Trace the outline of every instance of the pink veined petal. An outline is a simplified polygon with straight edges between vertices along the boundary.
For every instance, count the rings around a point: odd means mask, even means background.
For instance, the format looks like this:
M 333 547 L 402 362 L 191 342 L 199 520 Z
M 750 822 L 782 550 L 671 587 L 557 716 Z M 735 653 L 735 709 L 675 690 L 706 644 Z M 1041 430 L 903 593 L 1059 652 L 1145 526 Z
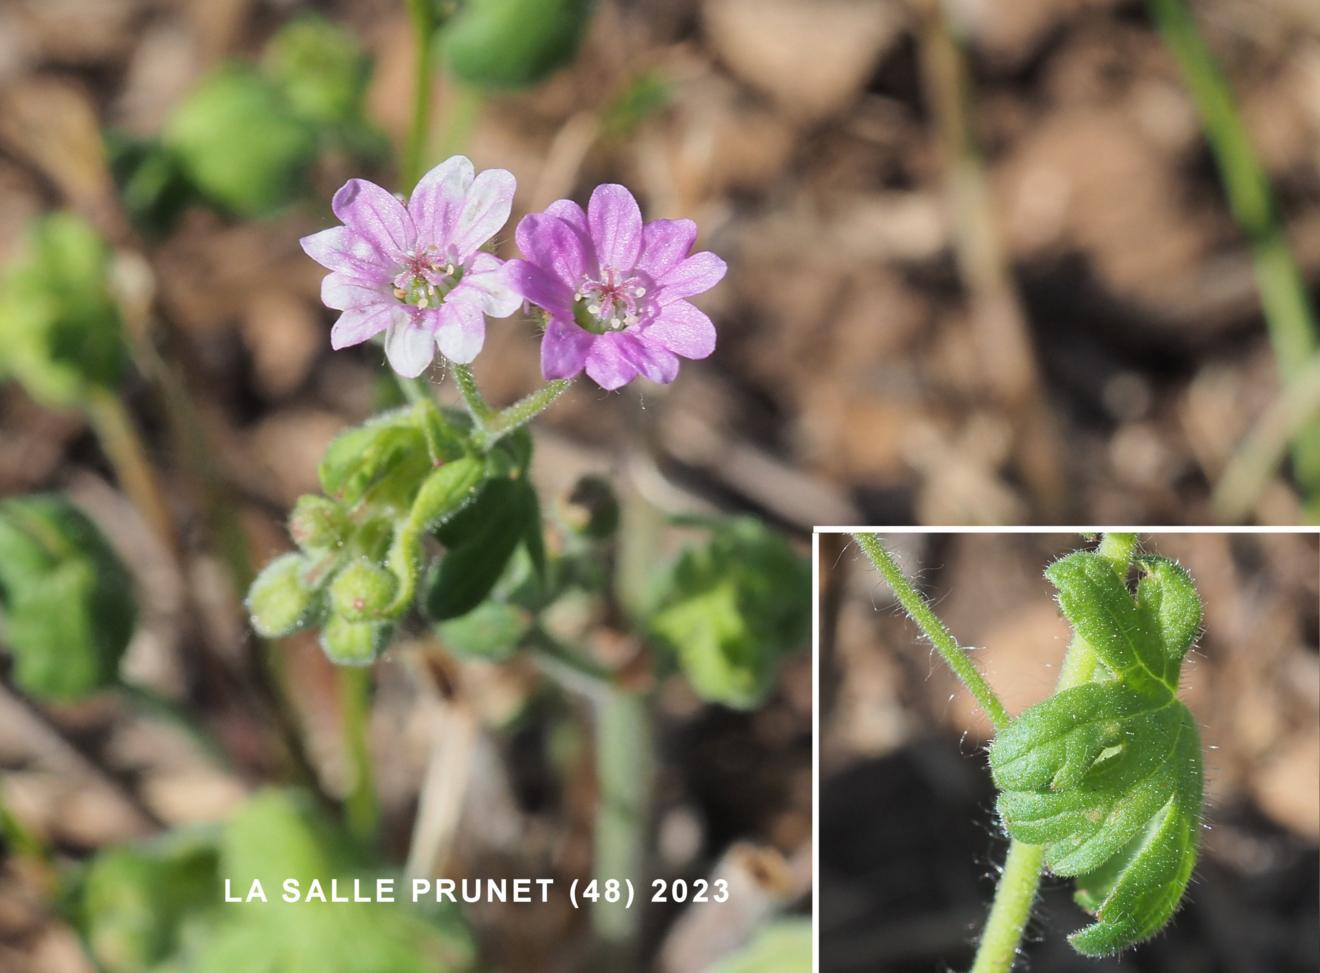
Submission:
M 485 318 L 480 308 L 474 305 L 447 302 L 429 316 L 434 328 L 434 339 L 442 354 L 451 361 L 460 364 L 467 364 L 473 361 L 482 349 L 485 336 Z
M 531 252 L 530 231 L 535 222 L 543 217 L 553 217 L 558 218 L 580 230 L 584 238 L 590 237 L 586 214 L 578 204 L 569 199 L 561 199 L 553 202 L 543 211 L 537 214 L 529 214 L 520 221 L 515 234 L 515 240 L 522 253 L 527 254 Z
M 459 283 L 445 298 L 445 303 L 471 304 L 480 308 L 484 313 L 493 317 L 506 317 L 516 312 L 523 302 L 523 295 L 515 288 L 504 263 L 492 255 L 484 252 L 477 252 Z
M 583 370 L 596 337 L 569 320 L 552 315 L 542 340 L 541 351 L 541 364 L 543 376 L 547 381 L 574 377 Z
M 515 259 L 505 262 L 504 273 L 511 288 L 524 299 L 550 312 L 571 314 L 574 293 L 560 280 L 534 264 L 524 260 Z
M 409 315 L 403 307 L 397 304 L 392 306 L 380 305 L 348 309 L 343 312 L 332 328 L 330 336 L 331 347 L 337 350 L 364 342 L 395 324 L 406 322 Z
M 476 251 L 499 231 L 508 221 L 517 182 L 511 172 L 501 169 L 488 169 L 478 174 L 471 186 L 449 242 L 460 259 Z
M 385 352 L 390 365 L 397 373 L 406 377 L 417 377 L 432 363 L 436 347 L 436 340 L 429 328 L 425 326 L 420 316 L 407 315 L 403 320 L 392 322 L 385 340 Z
M 659 280 L 654 298 L 661 306 L 704 292 L 715 286 L 725 275 L 727 268 L 725 261 L 712 252 L 702 251 L 685 259 Z
M 662 308 L 657 318 L 642 330 L 643 337 L 677 355 L 690 359 L 702 359 L 708 357 L 714 350 L 716 343 L 716 332 L 713 324 L 706 314 L 685 300 L 678 300 Z
M 676 267 L 688 254 L 697 237 L 697 226 L 691 219 L 657 220 L 644 224 L 641 253 L 635 269 L 645 272 L 656 282 Z
M 369 282 L 385 281 L 391 279 L 395 264 L 366 238 L 356 233 L 347 226 L 336 226 L 301 238 L 300 243 L 305 253 L 327 269 L 347 274 Z
M 422 243 L 443 243 L 450 240 L 457 225 L 475 174 L 473 164 L 464 156 L 456 155 L 440 163 L 425 174 L 414 189 L 406 205 Z
M 326 306 L 333 309 L 344 310 L 386 303 L 397 304 L 393 296 L 390 283 L 368 284 L 357 278 L 340 272 L 333 272 L 323 277 L 321 289 L 321 299 Z
M 332 211 L 343 223 L 391 260 L 413 247 L 416 241 L 416 234 L 412 219 L 401 202 L 380 186 L 362 179 L 350 179 L 332 198 Z
M 634 269 L 641 251 L 642 239 L 642 219 L 640 209 L 634 197 L 625 187 L 615 184 L 605 184 L 597 187 L 590 198 L 587 211 L 590 233 L 600 265 L 622 271 Z
M 619 332 L 601 335 L 593 344 L 586 363 L 586 373 L 604 389 L 613 390 L 626 384 L 639 374 L 653 381 L 664 384 L 672 382 L 677 375 L 679 367 L 678 359 L 662 347 L 648 343 L 644 338 L 630 333 Z
M 576 228 L 559 218 L 542 216 L 532 229 L 530 246 L 524 253 L 528 260 L 560 281 L 571 293 L 575 292 L 587 274 L 595 275 L 597 271 L 590 241 Z

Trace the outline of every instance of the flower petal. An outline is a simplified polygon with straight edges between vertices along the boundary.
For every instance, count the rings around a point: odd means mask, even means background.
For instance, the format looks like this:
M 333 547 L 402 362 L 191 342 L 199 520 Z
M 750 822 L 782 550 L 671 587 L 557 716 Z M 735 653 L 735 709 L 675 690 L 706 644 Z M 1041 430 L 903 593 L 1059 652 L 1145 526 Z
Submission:
M 564 283 L 535 264 L 524 260 L 512 259 L 504 264 L 504 272 L 509 284 L 522 298 L 552 313 L 570 313 L 574 294 Z
M 346 226 L 336 226 L 301 238 L 300 243 L 304 251 L 314 260 L 330 270 L 348 274 L 367 282 L 388 281 L 394 273 L 394 263 L 369 240 Z
M 532 228 L 529 248 L 524 251 L 525 256 L 544 271 L 556 278 L 573 294 L 589 271 L 594 274 L 596 270 L 590 240 L 571 224 L 557 217 L 539 216 Z
M 333 309 L 344 310 L 379 304 L 399 304 L 394 298 L 388 281 L 378 284 L 368 284 L 354 276 L 338 272 L 333 272 L 323 278 L 321 289 L 321 299 L 326 306 Z
M 634 268 L 641 252 L 642 240 L 642 219 L 640 209 L 634 197 L 625 187 L 615 184 L 604 184 L 596 188 L 589 201 L 587 213 L 591 236 L 600 265 L 625 272 Z
M 696 240 L 697 226 L 691 219 L 655 220 L 643 225 L 642 250 L 635 268 L 648 274 L 656 282 L 676 267 L 688 254 Z
M 414 188 L 407 205 L 407 209 L 423 243 L 443 243 L 450 240 L 464 207 L 468 192 L 474 181 L 474 165 L 464 156 L 456 155 L 440 163 L 425 174 Z
M 506 317 L 516 312 L 523 302 L 523 296 L 514 285 L 502 261 L 487 252 L 477 252 L 459 283 L 445 298 L 445 303 L 473 304 L 492 317 Z
M 433 361 L 437 340 L 419 317 L 409 314 L 404 320 L 392 322 L 385 340 L 385 352 L 390 365 L 397 373 L 406 377 L 418 377 Z
M 703 312 L 685 300 L 678 300 L 662 308 L 657 318 L 644 329 L 642 335 L 645 339 L 658 345 L 677 355 L 690 359 L 702 359 L 708 357 L 714 350 L 716 342 L 716 331 L 709 317 Z
M 508 170 L 490 169 L 477 174 L 471 186 L 449 242 L 458 257 L 463 258 L 477 250 L 497 233 L 509 220 L 516 184 L 515 178 Z
M 412 219 L 400 201 L 380 186 L 362 179 L 350 179 L 332 198 L 332 211 L 343 223 L 391 260 L 415 246 L 416 234 Z
M 606 390 L 614 390 L 626 384 L 639 374 L 653 381 L 664 384 L 671 383 L 678 374 L 679 364 L 677 357 L 663 348 L 631 333 L 616 332 L 599 336 L 592 346 L 586 362 L 586 373 Z
M 528 255 L 531 251 L 531 229 L 542 217 L 553 217 L 561 219 L 578 229 L 586 239 L 590 237 L 586 214 L 578 204 L 569 199 L 561 199 L 553 202 L 541 213 L 527 215 L 519 222 L 515 236 L 516 242 L 521 252 Z
M 686 258 L 659 280 L 654 299 L 662 306 L 708 290 L 717 284 L 725 275 L 727 268 L 726 262 L 712 252 L 703 251 Z
M 485 333 L 485 318 L 479 306 L 470 304 L 454 303 L 447 302 L 428 316 L 433 324 L 435 342 L 444 356 L 454 363 L 469 364 L 479 353 L 484 343 Z
M 569 320 L 556 316 L 551 316 L 541 344 L 541 365 L 544 378 L 550 380 L 573 377 L 583 370 L 596 337 Z
M 407 312 L 402 306 L 395 304 L 370 306 L 348 309 L 342 313 L 332 328 L 330 336 L 331 347 L 337 350 L 364 342 L 397 323 L 405 323 L 409 316 Z

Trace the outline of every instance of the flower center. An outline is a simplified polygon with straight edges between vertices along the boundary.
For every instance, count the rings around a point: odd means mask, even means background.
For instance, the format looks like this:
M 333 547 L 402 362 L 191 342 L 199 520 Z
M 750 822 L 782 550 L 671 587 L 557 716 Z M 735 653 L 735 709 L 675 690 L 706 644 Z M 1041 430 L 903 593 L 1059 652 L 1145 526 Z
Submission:
M 637 324 L 641 300 L 647 291 L 636 276 L 626 277 L 620 272 L 610 268 L 602 268 L 600 280 L 585 278 L 575 294 L 574 321 L 585 330 L 597 334 L 603 334 L 610 331 L 622 331 Z
M 393 294 L 399 301 L 423 309 L 439 307 L 463 276 L 463 267 L 457 262 L 443 258 L 437 248 L 429 246 L 419 251 L 409 251 L 404 254 L 400 269 L 393 279 Z

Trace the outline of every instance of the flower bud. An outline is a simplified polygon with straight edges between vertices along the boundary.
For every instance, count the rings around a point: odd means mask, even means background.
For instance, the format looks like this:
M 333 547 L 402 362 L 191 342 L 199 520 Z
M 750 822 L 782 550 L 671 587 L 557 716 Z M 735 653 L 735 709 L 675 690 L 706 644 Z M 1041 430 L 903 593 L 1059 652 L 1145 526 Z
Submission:
M 289 531 L 292 538 L 303 551 L 331 550 L 341 546 L 350 527 L 346 514 L 336 501 L 315 494 L 300 496 L 294 507 L 289 520 Z
M 338 665 L 364 666 L 373 662 L 387 642 L 391 627 L 389 623 L 368 621 L 354 621 L 336 614 L 329 617 L 321 633 L 320 644 L 328 659 Z
M 398 581 L 389 571 L 365 558 L 357 558 L 346 565 L 335 577 L 330 586 L 330 601 L 333 612 L 349 621 L 366 621 L 383 617 L 394 598 Z
M 253 582 L 249 590 L 246 604 L 255 631 L 265 638 L 281 638 L 308 625 L 313 619 L 317 591 L 307 584 L 303 577 L 306 561 L 302 555 L 290 553 L 276 558 L 265 567 Z

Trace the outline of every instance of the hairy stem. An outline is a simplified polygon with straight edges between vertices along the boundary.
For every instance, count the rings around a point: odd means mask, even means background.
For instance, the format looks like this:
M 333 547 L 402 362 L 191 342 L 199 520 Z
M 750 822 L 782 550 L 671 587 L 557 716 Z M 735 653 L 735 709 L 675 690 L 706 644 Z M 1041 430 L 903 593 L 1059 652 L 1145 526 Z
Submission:
M 485 430 L 487 424 L 495 414 L 495 410 L 489 405 L 480 391 L 470 365 L 453 363 L 452 368 L 454 378 L 467 409 L 478 429 Z
M 550 382 L 545 386 L 495 414 L 484 425 L 484 444 L 488 447 L 530 421 L 545 410 L 571 386 L 572 379 L 559 379 Z
M 989 717 L 996 731 L 1003 729 L 1011 720 L 1002 703 L 943 622 L 935 613 L 927 602 L 905 578 L 891 554 L 887 551 L 877 534 L 854 534 L 854 538 L 894 593 L 910 617 L 940 653 L 954 673 L 965 685 Z
M 1206 136 L 1216 159 L 1231 210 L 1251 245 L 1256 282 L 1283 384 L 1293 385 L 1303 381 L 1309 360 L 1320 350 L 1320 332 L 1303 277 L 1290 248 L 1265 170 L 1253 149 L 1229 85 L 1199 31 L 1194 18 L 1181 0 L 1149 0 L 1150 12 L 1177 64 L 1203 122 Z M 1293 440 L 1293 457 L 1297 482 L 1310 494 L 1320 493 L 1320 416 L 1300 426 Z
M 971 973 L 1010 973 L 1037 893 L 1044 854 L 1044 846 L 1026 844 L 1013 840 L 1010 845 L 990 913 L 980 939 Z M 1068 648 L 1055 693 L 1089 682 L 1096 668 L 1095 653 L 1088 643 L 1077 637 Z M 1111 561 L 1116 571 L 1125 577 L 1137 543 L 1137 535 L 1130 533 L 1108 533 L 1102 539 L 1097 552 Z
M 369 668 L 338 667 L 340 703 L 343 731 L 353 775 L 352 786 L 346 802 L 346 814 L 350 831 L 366 845 L 374 844 L 379 820 L 379 809 L 375 792 L 368 741 L 371 684 Z

